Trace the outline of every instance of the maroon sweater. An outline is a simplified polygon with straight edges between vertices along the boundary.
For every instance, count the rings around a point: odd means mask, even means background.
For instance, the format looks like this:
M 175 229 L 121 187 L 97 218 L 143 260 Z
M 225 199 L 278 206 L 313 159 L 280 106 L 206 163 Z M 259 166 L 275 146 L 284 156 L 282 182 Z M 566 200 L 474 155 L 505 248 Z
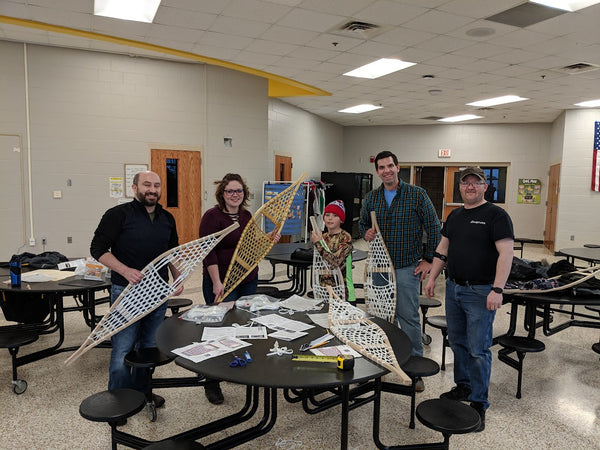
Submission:
M 206 257 L 203 261 L 203 273 L 205 278 L 210 278 L 207 267 L 211 265 L 217 265 L 219 269 L 219 274 L 221 282 L 223 282 L 234 252 L 243 231 L 245 227 L 252 217 L 251 213 L 248 210 L 240 208 L 239 217 L 239 221 L 240 227 L 226 235 Z M 201 220 L 199 230 L 199 236 L 203 237 L 222 230 L 233 224 L 233 222 L 229 215 L 223 212 L 217 207 L 213 207 L 205 212 Z M 253 280 L 258 276 L 258 266 L 244 279 L 243 284 Z

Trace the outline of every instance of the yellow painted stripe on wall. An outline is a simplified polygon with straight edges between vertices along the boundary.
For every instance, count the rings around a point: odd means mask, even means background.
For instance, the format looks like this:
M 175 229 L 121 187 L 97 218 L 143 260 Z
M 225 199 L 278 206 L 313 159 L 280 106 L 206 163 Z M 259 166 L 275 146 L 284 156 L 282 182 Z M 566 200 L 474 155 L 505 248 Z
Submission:
M 328 96 L 330 93 L 312 86 L 280 76 L 245 66 L 221 60 L 171 48 L 113 36 L 35 21 L 0 15 L 0 22 L 14 25 L 63 34 L 118 44 L 171 55 L 233 70 L 268 79 L 268 97 L 320 96 Z

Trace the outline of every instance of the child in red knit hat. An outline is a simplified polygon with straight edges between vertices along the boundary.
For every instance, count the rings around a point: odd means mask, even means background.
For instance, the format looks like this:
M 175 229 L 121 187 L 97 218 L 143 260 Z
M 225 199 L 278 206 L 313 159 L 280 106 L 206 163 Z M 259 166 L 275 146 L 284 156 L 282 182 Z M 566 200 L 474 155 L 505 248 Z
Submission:
M 351 235 L 340 227 L 345 220 L 345 207 L 343 201 L 339 200 L 335 200 L 327 205 L 324 210 L 323 219 L 328 231 L 323 234 L 318 230 L 312 230 L 311 239 L 321 256 L 328 264 L 334 268 L 340 268 L 346 282 L 346 299 L 351 302 L 355 301 L 354 288 L 352 278 L 352 265 L 351 256 L 353 247 Z M 334 285 L 333 276 L 330 281 L 327 277 L 323 277 L 320 282 L 325 285 Z M 324 242 L 325 246 L 321 243 Z

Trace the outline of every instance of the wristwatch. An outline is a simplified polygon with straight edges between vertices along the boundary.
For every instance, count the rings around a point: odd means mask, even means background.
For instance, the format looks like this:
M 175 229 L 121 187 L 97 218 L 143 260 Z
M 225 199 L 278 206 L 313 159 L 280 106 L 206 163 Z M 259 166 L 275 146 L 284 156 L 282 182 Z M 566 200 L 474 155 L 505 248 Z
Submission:
M 499 287 L 492 287 L 491 290 L 499 294 L 502 294 L 503 293 L 503 289 Z

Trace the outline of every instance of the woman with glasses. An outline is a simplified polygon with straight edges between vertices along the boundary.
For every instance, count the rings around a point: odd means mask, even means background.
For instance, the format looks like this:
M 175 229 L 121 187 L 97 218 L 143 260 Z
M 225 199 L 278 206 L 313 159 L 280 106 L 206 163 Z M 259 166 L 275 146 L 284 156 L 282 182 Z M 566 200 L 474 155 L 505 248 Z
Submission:
M 246 208 L 248 204 L 249 189 L 239 174 L 228 173 L 219 181 L 214 182 L 217 186 L 215 195 L 218 204 L 205 212 L 200 222 L 199 235 L 201 237 L 223 230 L 236 222 L 241 226 L 224 237 L 220 242 L 203 260 L 203 293 L 206 304 L 210 305 L 217 301 L 234 301 L 243 296 L 256 294 L 258 275 L 258 268 L 254 269 L 227 297 L 223 299 L 224 289 L 223 283 L 232 257 L 246 225 L 251 220 L 252 215 Z M 205 387 L 205 394 L 211 404 L 221 404 L 224 400 L 218 380 L 207 380 Z M 278 241 L 280 237 L 277 233 L 274 237 L 274 242 Z

